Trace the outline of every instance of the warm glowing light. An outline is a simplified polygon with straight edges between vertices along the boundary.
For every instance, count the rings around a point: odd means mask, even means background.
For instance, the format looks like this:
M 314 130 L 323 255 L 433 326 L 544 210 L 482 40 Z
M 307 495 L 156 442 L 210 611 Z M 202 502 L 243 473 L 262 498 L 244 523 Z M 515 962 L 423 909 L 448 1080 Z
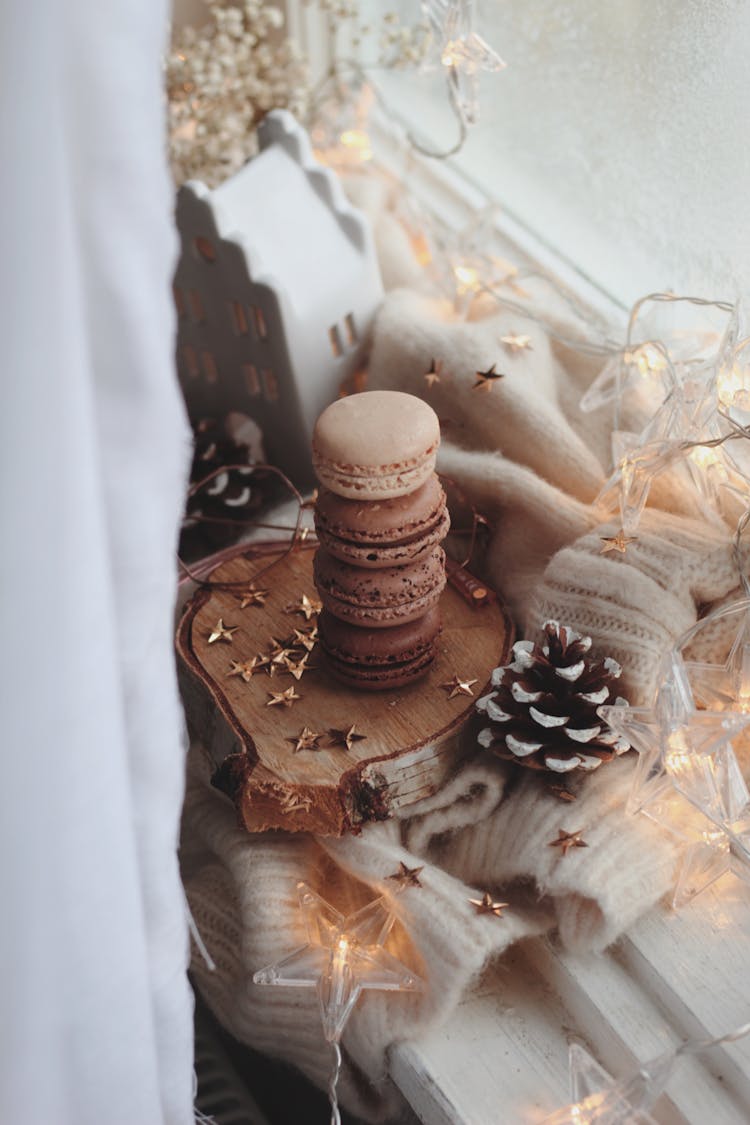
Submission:
M 666 369 L 667 361 L 662 351 L 652 344 L 646 343 L 638 347 L 634 350 L 625 352 L 623 356 L 625 363 L 634 365 L 641 376 L 649 376 L 660 372 Z
M 371 159 L 373 154 L 370 139 L 367 133 L 359 129 L 350 129 L 342 132 L 339 137 L 340 143 L 347 149 L 354 160 L 364 162 Z
M 746 364 L 740 364 L 735 362 L 730 369 L 724 368 L 719 374 L 717 380 L 717 391 L 720 402 L 726 407 L 737 407 L 744 410 L 750 410 L 750 367 Z
M 707 470 L 721 463 L 721 458 L 717 449 L 704 446 L 698 446 L 691 451 L 689 456 L 696 465 L 703 470 Z
M 421 233 L 412 236 L 411 240 L 411 248 L 418 263 L 423 266 L 428 265 L 432 260 L 432 255 L 425 235 Z
M 468 292 L 478 290 L 480 286 L 480 280 L 478 271 L 474 268 L 462 265 L 459 265 L 454 268 L 454 273 L 457 283 L 457 287 L 459 294 L 464 294 Z
M 460 41 L 449 40 L 444 47 L 441 56 L 441 61 L 442 65 L 448 68 L 457 66 L 465 59 L 465 55 L 461 48 Z

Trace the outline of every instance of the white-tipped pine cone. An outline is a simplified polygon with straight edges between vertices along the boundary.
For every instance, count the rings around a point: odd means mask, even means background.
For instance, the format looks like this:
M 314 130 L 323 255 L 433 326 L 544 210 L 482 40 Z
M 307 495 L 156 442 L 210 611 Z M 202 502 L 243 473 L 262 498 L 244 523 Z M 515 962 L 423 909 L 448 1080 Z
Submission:
M 612 687 L 621 673 L 621 665 L 609 658 L 599 661 L 587 659 L 592 641 L 553 620 L 544 624 L 544 642 L 538 646 L 527 640 L 518 642 L 513 647 L 513 662 L 505 667 L 495 669 L 492 676 L 493 691 L 477 701 L 477 710 L 485 714 L 491 723 L 478 734 L 478 743 L 498 756 L 531 768 L 566 773 L 579 769 L 589 771 L 629 749 L 629 744 L 610 729 L 597 712 L 604 703 L 613 702 Z

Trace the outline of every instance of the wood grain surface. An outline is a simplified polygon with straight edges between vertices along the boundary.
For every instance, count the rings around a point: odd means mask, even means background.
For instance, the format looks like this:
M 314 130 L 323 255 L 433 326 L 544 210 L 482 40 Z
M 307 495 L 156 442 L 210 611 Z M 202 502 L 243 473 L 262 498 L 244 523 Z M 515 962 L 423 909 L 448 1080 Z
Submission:
M 456 767 L 474 741 L 459 736 L 494 667 L 505 662 L 512 642 L 512 628 L 506 613 L 495 603 L 474 609 L 449 585 L 440 601 L 443 623 L 436 662 L 418 683 L 387 692 L 361 692 L 339 684 L 324 671 L 316 648 L 309 656 L 310 669 L 298 681 L 284 670 L 272 675 L 256 670 L 249 681 L 228 674 L 232 661 L 244 662 L 313 623 L 292 610 L 303 595 L 316 598 L 311 569 L 314 548 L 305 544 L 284 556 L 284 544 L 255 545 L 221 562 L 211 573 L 211 583 L 253 583 L 269 591 L 265 605 L 240 609 L 239 587 L 199 589 L 186 606 L 177 633 L 182 689 L 191 733 L 203 743 L 217 768 L 215 783 L 232 797 L 249 832 L 275 827 L 336 836 L 391 813 L 435 792 Z M 350 748 L 329 745 L 328 730 L 353 726 L 366 737 Z M 296 752 L 292 742 L 305 727 L 322 735 L 318 749 Z M 454 695 L 442 686 L 455 676 L 474 681 L 474 696 Z M 219 618 L 228 626 L 236 626 L 231 642 L 207 642 Z M 272 695 L 293 687 L 300 697 L 289 706 L 271 704 Z M 276 552 L 280 561 L 256 580 Z

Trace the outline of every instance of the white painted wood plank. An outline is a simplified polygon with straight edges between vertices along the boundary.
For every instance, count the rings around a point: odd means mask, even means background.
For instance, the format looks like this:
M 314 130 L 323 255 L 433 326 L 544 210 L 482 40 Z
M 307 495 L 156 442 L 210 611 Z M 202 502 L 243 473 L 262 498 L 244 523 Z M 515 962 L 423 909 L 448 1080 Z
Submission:
M 568 1100 L 567 1040 L 562 1031 L 569 1017 L 542 977 L 532 969 L 521 947 L 516 947 L 483 977 L 477 989 L 462 1003 L 450 1025 L 391 1051 L 391 1074 L 420 1119 L 430 1125 L 491 1125 L 538 1122 Z

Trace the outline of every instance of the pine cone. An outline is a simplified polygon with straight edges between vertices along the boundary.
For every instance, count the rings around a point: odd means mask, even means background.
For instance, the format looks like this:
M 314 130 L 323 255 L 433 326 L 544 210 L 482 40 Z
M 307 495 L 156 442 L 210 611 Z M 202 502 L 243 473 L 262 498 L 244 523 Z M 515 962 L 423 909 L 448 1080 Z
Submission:
M 486 714 L 492 724 L 479 732 L 478 742 L 501 758 L 516 761 L 527 767 L 565 773 L 578 769 L 589 771 L 629 749 L 629 744 L 609 729 L 605 721 L 598 717 L 598 707 L 610 701 L 612 684 L 621 675 L 621 667 L 613 660 L 593 661 L 586 657 L 592 641 L 553 620 L 544 624 L 545 640 L 541 646 L 528 641 L 517 642 L 513 648 L 514 662 L 493 672 L 492 683 L 495 690 L 477 701 L 477 710 Z
M 263 496 L 257 488 L 258 475 L 250 463 L 247 468 L 224 469 L 229 465 L 237 466 L 250 461 L 250 450 L 247 445 L 236 440 L 228 431 L 226 423 L 210 419 L 201 419 L 195 427 L 194 455 L 191 471 L 191 483 L 197 483 L 216 470 L 225 470 L 217 473 L 212 480 L 187 500 L 187 516 L 246 522 L 250 513 L 257 509 Z

